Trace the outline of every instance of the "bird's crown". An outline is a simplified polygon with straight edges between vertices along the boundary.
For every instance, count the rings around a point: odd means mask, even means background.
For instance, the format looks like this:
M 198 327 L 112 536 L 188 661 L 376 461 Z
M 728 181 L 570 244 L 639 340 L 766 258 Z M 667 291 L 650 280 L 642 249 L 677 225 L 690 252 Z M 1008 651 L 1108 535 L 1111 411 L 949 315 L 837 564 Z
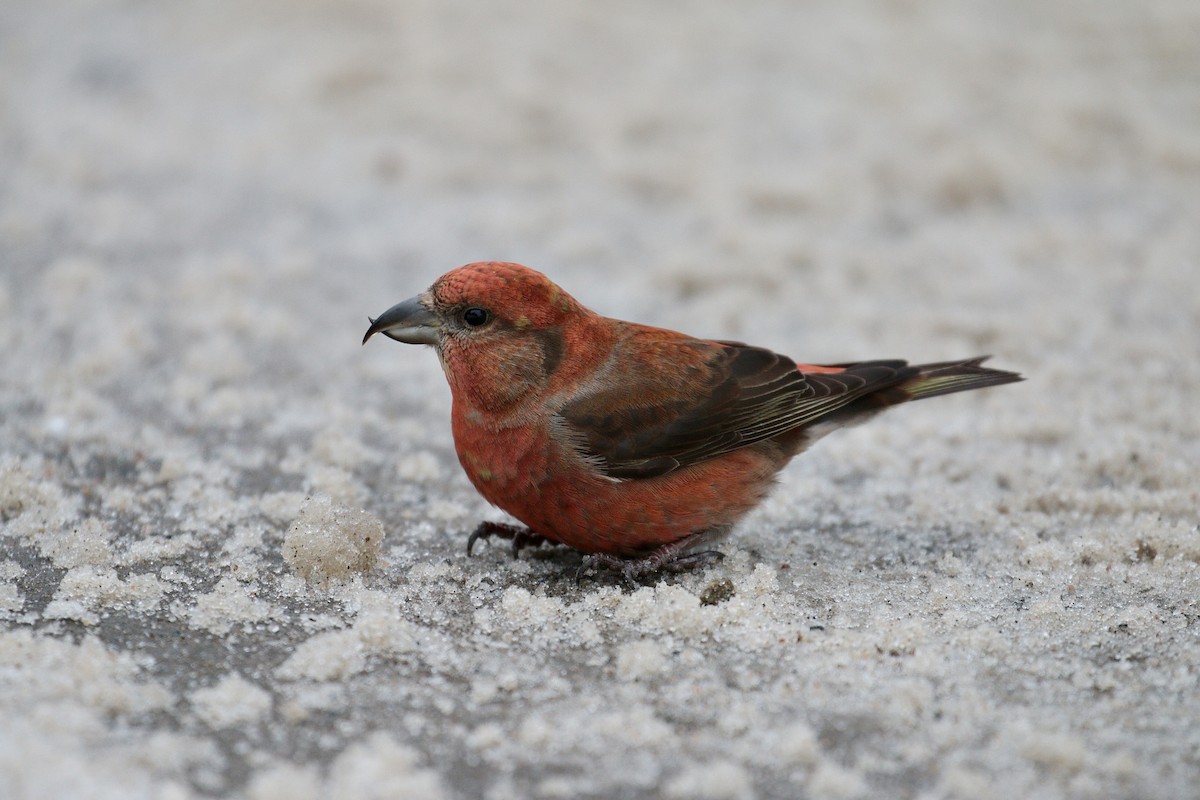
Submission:
M 446 309 L 467 306 L 480 306 L 520 327 L 544 328 L 558 324 L 571 312 L 579 308 L 576 301 L 542 273 L 519 264 L 508 262 L 476 262 L 452 270 L 437 280 L 430 289 L 435 302 Z

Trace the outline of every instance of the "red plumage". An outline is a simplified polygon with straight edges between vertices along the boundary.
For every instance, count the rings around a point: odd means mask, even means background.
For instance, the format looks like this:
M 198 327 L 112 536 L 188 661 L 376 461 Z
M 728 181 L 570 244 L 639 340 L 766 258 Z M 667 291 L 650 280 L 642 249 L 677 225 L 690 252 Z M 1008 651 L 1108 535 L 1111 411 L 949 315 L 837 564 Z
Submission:
M 669 564 L 695 562 L 694 546 L 724 533 L 764 498 L 786 463 L 827 431 L 865 419 L 885 407 L 910 400 L 1017 381 L 1020 375 L 981 366 L 982 358 L 915 366 L 896 360 L 826 365 L 797 364 L 785 356 L 739 343 L 703 340 L 672 331 L 608 318 L 589 311 L 540 273 L 510 262 L 481 262 L 451 270 L 420 296 L 393 307 L 372 322 L 363 342 L 377 331 L 403 342 L 432 344 L 438 352 L 453 395 L 452 423 L 456 450 L 464 470 L 482 496 L 530 527 L 528 533 L 512 526 L 484 525 L 470 539 L 497 534 L 514 540 L 514 549 L 543 539 L 572 547 L 633 575 Z

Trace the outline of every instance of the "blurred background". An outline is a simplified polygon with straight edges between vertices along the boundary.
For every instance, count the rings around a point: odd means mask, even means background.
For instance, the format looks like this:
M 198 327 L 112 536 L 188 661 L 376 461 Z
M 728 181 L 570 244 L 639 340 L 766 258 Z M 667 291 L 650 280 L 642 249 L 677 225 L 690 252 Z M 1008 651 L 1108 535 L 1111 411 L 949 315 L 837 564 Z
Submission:
M 0 2 L 0 572 L 0 709 L 26 721 L 0 738 L 6 797 L 247 794 L 263 798 L 393 790 L 392 796 L 880 796 L 1039 796 L 1180 797 L 1199 781 L 1194 633 L 1200 361 L 1200 5 L 1178 2 L 599 3 L 336 0 L 174 2 Z M 717 648 L 704 679 L 674 659 L 697 640 L 627 622 L 547 648 L 511 617 L 509 660 L 551 693 L 465 691 L 497 633 L 462 621 L 518 596 L 576 598 L 570 558 L 464 561 L 461 535 L 487 510 L 456 469 L 447 425 L 449 396 L 432 353 L 360 338 L 372 316 L 469 260 L 512 259 L 542 270 L 595 311 L 714 338 L 742 338 L 811 362 L 897 357 L 931 361 L 989 353 L 1029 383 L 905 410 L 906 418 L 849 433 L 796 463 L 729 563 L 740 588 L 758 564 L 811 563 L 810 572 L 780 571 L 773 617 L 829 626 L 831 651 L 846 653 L 848 629 L 890 652 L 878 589 L 924 558 L 966 560 L 944 574 L 970 623 L 922 610 L 926 633 L 987 671 L 927 672 L 915 729 L 878 709 L 918 680 L 888 666 L 796 690 L 794 677 L 834 669 L 836 658 L 774 664 Z M 366 601 L 294 584 L 280 544 L 315 495 L 378 520 L 390 538 L 377 566 L 355 589 L 399 597 L 391 616 L 444 636 L 440 667 L 359 642 L 374 673 L 278 670 L 315 631 L 353 630 Z M 645 713 L 598 730 L 586 714 L 555 751 L 524 725 L 531 703 L 570 703 L 575 697 Z M 712 727 L 733 712 L 714 697 L 761 667 L 752 720 L 739 730 Z M 671 676 L 714 687 L 689 718 L 663 687 Z M 1129 648 L 1164 660 L 1160 673 L 1097 677 L 1098 664 L 1129 664 Z M 1011 658 L 964 634 L 1010 613 Z M 659 671 L 641 672 L 637 640 L 669 637 Z M 876 589 L 842 595 L 878 552 Z M 375 681 L 356 701 L 324 682 Z M 735 640 L 759 624 L 747 616 L 724 620 Z M 1058 638 L 1062 662 L 1049 663 L 1040 630 Z M 575 635 L 596 621 L 581 610 L 562 624 Z M 604 668 L 571 660 L 586 640 Z M 1111 662 L 1094 656 L 1123 624 Z M 1131 739 L 1112 733 L 1132 718 L 1141 726 Z M 648 738 L 631 746 L 616 731 L 637 729 Z M 771 728 L 777 712 L 803 728 Z M 603 603 L 633 602 L 607 586 Z M 223 718 L 221 705 L 259 710 Z M 1031 674 L 1032 688 L 998 676 Z
M 863 328 L 905 328 L 935 309 L 970 329 L 948 333 L 977 339 L 1031 308 L 1021 289 L 1036 282 L 1052 298 L 1069 292 L 1107 323 L 1118 311 L 1094 296 L 1093 255 L 1064 255 L 1079 238 L 1117 240 L 1127 249 L 1129 282 L 1155 268 L 1152 240 L 1172 236 L 1171 213 L 1189 201 L 1196 165 L 1195 22 L 1186 5 L 882 3 L 842 10 L 804 3 L 750 3 L 735 10 L 706 5 L 461 4 L 353 2 L 208 3 L 182 7 L 135 3 L 8 4 L 3 10 L 4 255 L 8 294 L 21 295 L 49 275 L 94 270 L 117 296 L 186 289 L 186 275 L 244 275 L 292 313 L 293 335 L 318 322 L 304 298 L 362 300 L 410 294 L 450 267 L 485 258 L 520 260 L 547 270 L 593 305 L 671 324 L 752 331 L 777 345 L 840 358 L 857 355 Z M 160 294 L 146 294 L 149 324 L 172 327 Z M 188 314 L 220 312 L 220 303 L 191 302 Z M 1143 314 L 1137 289 L 1119 313 Z

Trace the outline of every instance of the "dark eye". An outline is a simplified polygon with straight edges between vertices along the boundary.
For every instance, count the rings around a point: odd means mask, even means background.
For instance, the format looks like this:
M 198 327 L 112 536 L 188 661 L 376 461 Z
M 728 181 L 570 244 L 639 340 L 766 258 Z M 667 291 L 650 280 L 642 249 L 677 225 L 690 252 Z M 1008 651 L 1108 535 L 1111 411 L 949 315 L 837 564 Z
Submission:
M 487 323 L 490 319 L 490 314 L 486 309 L 477 307 L 472 307 L 465 310 L 462 315 L 463 322 L 468 326 L 473 327 L 479 327 Z

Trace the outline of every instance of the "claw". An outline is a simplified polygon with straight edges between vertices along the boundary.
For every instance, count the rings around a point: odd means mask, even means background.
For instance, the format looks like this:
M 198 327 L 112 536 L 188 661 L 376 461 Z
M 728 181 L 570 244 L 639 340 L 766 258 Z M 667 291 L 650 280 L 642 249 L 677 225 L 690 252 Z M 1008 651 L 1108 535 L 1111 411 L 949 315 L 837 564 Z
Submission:
M 484 521 L 478 525 L 468 538 L 467 543 L 467 552 L 470 556 L 477 540 L 495 537 L 512 541 L 512 558 L 517 558 L 521 550 L 527 547 L 536 547 L 548 541 L 547 539 L 525 527 L 488 521 Z
M 681 572 L 697 568 L 724 559 L 724 554 L 713 549 L 688 553 L 688 549 L 708 537 L 706 531 L 659 547 L 644 556 L 625 558 L 605 553 L 594 553 L 586 556 L 576 573 L 576 583 L 581 582 L 583 576 L 595 568 L 603 568 L 620 574 L 632 588 L 637 588 L 637 579 L 660 571 Z

